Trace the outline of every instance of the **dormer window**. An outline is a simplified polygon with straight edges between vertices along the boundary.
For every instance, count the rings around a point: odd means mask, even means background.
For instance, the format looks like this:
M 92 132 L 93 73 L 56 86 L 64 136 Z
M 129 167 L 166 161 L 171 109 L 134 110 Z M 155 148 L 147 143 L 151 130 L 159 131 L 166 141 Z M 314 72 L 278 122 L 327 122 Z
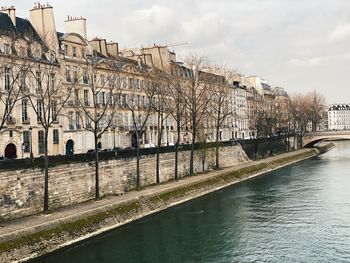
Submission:
M 74 45 L 72 48 L 73 57 L 77 57 L 77 52 L 76 54 L 77 49 Z
M 10 45 L 5 43 L 4 46 L 4 53 L 7 55 L 11 54 L 10 53 Z
M 20 47 L 19 50 L 19 55 L 22 59 L 23 58 L 26 56 L 26 52 L 25 47 Z

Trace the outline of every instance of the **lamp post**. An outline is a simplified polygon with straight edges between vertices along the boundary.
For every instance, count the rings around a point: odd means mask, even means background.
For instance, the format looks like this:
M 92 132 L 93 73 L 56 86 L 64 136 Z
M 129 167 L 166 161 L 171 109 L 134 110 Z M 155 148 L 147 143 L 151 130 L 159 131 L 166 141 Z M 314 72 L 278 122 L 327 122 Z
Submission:
M 114 149 L 113 147 L 114 151 L 116 147 L 116 140 L 115 136 L 116 126 L 113 126 L 113 139 Z
M 32 128 L 33 130 L 32 126 L 29 127 L 30 135 L 30 158 L 33 159 L 32 143 Z

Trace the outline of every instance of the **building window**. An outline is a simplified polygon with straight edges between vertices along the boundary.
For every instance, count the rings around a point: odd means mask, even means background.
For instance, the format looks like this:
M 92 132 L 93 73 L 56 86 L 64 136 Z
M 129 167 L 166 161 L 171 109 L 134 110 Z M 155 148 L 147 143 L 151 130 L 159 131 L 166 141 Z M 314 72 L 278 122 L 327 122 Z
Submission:
M 83 82 L 84 84 L 88 84 L 89 82 L 88 74 L 87 71 L 85 71 L 83 77 Z
M 44 144 L 45 146 L 44 137 L 44 131 L 38 131 L 38 153 L 40 154 L 44 154 L 45 150 Z
M 68 46 L 66 43 L 64 46 L 64 51 L 65 55 L 68 55 Z
M 10 45 L 6 43 L 4 45 L 4 52 L 7 56 L 8 55 L 11 53 Z
M 79 112 L 76 112 L 76 128 L 79 129 L 81 128 L 80 121 L 80 117 Z
M 42 106 L 42 102 L 41 101 L 37 101 L 37 110 L 36 108 L 37 112 L 37 121 L 41 121 L 42 117 L 43 110 Z
M 55 101 L 51 101 L 51 117 L 52 121 L 57 121 L 57 102 Z
M 101 92 L 100 104 L 101 102 L 104 107 L 106 103 L 105 98 L 105 92 Z
M 55 88 L 55 75 L 56 74 L 52 73 L 50 75 L 50 88 L 53 89 Z
M 10 90 L 11 84 L 11 69 L 9 67 L 5 67 L 4 72 L 4 84 L 5 90 Z
M 89 95 L 88 91 L 89 92 L 88 90 L 84 90 L 84 104 L 85 106 L 89 106 L 89 96 L 87 95 Z
M 86 124 L 86 128 L 91 128 L 91 123 L 89 113 L 87 113 L 85 114 Z
M 59 144 L 59 130 L 57 129 L 53 129 L 53 144 Z
M 67 82 L 71 82 L 70 67 L 70 65 L 66 65 L 66 80 Z
M 28 101 L 26 100 L 22 100 L 22 122 L 24 122 L 28 121 Z
M 19 56 L 22 58 L 24 58 L 26 54 L 26 50 L 25 47 L 20 47 L 19 50 Z
M 74 82 L 77 83 L 78 81 L 78 67 L 76 66 L 73 67 L 73 72 Z
M 23 150 L 25 153 L 29 153 L 30 151 L 30 131 L 26 130 L 27 131 L 23 131 Z
M 12 106 L 13 102 L 12 100 L 7 98 L 6 100 L 5 107 L 5 116 L 8 116 L 6 117 L 11 118 L 12 113 L 11 113 L 13 105 Z
M 72 130 L 74 129 L 73 120 L 73 112 L 68 112 L 68 117 L 69 125 L 69 129 Z
M 113 94 L 111 91 L 109 94 L 108 103 L 111 107 L 113 104 Z
M 76 47 L 74 46 L 73 45 L 72 50 L 73 56 L 76 57 L 77 55 L 76 51 L 77 51 Z
M 20 81 L 19 79 L 20 83 L 20 87 L 23 91 L 26 87 L 26 75 L 24 71 L 22 69 L 20 72 L 20 77 L 19 75 Z
M 37 71 L 36 74 L 36 92 L 38 95 L 41 91 L 41 75 L 39 71 Z

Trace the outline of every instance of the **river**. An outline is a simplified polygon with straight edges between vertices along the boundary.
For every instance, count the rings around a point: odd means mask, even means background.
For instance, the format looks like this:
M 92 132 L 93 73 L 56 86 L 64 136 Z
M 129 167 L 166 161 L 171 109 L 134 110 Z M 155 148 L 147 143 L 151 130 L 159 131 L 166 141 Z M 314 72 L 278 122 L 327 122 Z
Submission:
M 350 262 L 350 141 L 335 142 L 336 148 L 325 154 L 273 172 L 246 182 L 236 185 L 168 210 L 156 215 L 118 229 L 74 247 L 66 249 L 43 259 L 37 262 L 61 263 L 146 262 L 224 262 Z

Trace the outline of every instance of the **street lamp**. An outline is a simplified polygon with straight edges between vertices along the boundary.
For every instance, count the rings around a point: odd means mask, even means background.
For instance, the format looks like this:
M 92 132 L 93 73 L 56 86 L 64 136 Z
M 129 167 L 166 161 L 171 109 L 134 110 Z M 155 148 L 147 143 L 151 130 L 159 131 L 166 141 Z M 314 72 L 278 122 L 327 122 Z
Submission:
M 116 140 L 115 136 L 116 126 L 113 126 L 113 130 L 112 128 L 113 132 L 113 138 L 114 146 L 113 150 L 115 150 L 116 146 Z
M 32 128 L 33 130 L 32 126 L 29 127 L 30 135 L 30 158 L 33 158 L 32 143 Z

